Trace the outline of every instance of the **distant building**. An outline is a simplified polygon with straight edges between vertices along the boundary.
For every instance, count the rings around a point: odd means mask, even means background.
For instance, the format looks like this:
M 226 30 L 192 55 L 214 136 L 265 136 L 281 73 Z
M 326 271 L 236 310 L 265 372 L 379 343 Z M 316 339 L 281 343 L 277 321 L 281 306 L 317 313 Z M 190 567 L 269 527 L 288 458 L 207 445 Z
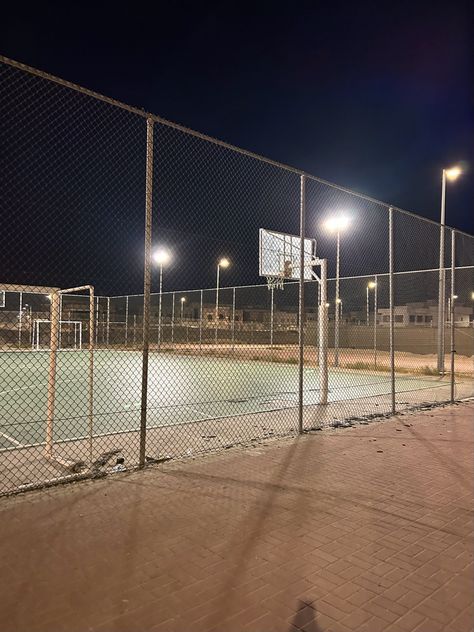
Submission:
M 395 326 L 400 327 L 410 326 L 433 327 L 438 327 L 438 306 L 436 301 L 431 300 L 424 302 L 415 302 L 404 305 L 399 305 L 394 307 L 394 318 Z M 472 307 L 460 305 L 455 305 L 454 312 L 454 319 L 456 327 L 472 327 L 474 323 L 474 311 Z M 379 308 L 377 311 L 377 323 L 383 326 L 389 326 L 390 318 L 390 312 L 389 308 Z M 450 318 L 449 308 L 446 311 L 446 322 L 449 322 Z

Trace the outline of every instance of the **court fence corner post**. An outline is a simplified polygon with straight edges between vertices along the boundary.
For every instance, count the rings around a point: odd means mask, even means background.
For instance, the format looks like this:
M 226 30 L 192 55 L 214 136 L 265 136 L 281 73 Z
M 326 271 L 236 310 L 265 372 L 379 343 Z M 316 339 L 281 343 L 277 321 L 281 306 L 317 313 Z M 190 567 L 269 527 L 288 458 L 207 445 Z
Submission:
M 143 468 L 145 464 L 146 448 L 147 410 L 148 378 L 149 343 L 150 309 L 151 273 L 152 207 L 153 181 L 153 127 L 154 123 L 152 118 L 147 118 L 146 147 L 146 166 L 145 199 L 144 278 L 143 313 L 142 363 L 141 390 L 141 405 L 139 451 L 139 467 Z
M 391 397 L 391 413 L 396 414 L 396 392 L 395 369 L 395 348 L 394 325 L 394 233 L 393 216 L 394 212 L 392 207 L 389 207 L 389 359 L 390 365 Z
M 303 433 L 303 409 L 304 387 L 304 288 L 305 273 L 304 266 L 305 215 L 305 177 L 302 173 L 300 176 L 300 258 L 299 265 L 300 269 L 299 282 L 299 299 L 298 322 L 298 342 L 299 346 L 298 367 L 298 433 Z
M 455 346 L 455 244 L 455 240 L 456 234 L 454 229 L 451 229 L 451 298 L 450 305 L 451 309 L 450 320 L 450 379 L 450 402 L 455 403 L 455 353 L 456 355 Z

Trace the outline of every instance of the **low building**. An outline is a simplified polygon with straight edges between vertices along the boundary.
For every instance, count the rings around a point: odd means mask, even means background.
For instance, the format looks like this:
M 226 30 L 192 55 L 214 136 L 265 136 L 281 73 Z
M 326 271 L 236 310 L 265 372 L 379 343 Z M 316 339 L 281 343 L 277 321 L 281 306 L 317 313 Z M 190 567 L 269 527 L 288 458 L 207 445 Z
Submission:
M 436 301 L 431 300 L 424 302 L 415 302 L 404 305 L 398 305 L 394 307 L 394 324 L 398 327 L 412 326 L 427 327 L 438 327 L 438 305 Z M 455 305 L 454 310 L 454 321 L 456 327 L 472 327 L 474 323 L 474 311 L 473 307 L 461 305 Z M 389 308 L 379 308 L 377 311 L 377 323 L 383 326 L 389 326 L 390 320 L 390 312 Z M 450 322 L 450 310 L 448 305 L 446 309 L 446 322 Z

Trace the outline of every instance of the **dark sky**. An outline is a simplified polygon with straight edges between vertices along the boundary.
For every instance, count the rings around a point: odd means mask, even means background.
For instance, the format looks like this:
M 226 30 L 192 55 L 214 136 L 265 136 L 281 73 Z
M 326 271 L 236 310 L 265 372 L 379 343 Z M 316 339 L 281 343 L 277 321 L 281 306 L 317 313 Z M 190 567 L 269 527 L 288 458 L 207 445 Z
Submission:
M 439 218 L 440 176 L 442 167 L 462 160 L 468 172 L 448 190 L 447 223 L 474 233 L 474 133 L 472 13 L 468 2 L 399 2 L 393 3 L 374 2 L 246 3 L 167 3 L 112 5 L 74 8 L 70 5 L 37 4 L 32 9 L 4 7 L 0 29 L 3 54 L 198 130 L 433 219 Z

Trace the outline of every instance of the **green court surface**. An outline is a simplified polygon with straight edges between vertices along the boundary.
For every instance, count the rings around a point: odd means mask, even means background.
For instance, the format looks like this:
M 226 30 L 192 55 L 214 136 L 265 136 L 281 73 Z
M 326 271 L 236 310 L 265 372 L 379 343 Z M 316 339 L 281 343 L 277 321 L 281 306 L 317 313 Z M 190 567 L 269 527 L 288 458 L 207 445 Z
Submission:
M 168 353 L 151 353 L 149 360 L 149 386 L 147 422 L 149 427 L 188 423 L 209 419 L 220 419 L 254 413 L 297 407 L 298 367 L 293 364 Z M 0 380 L 0 450 L 45 442 L 49 351 L 26 352 L 1 352 L 0 359 L 2 368 Z M 135 430 L 139 427 L 142 357 L 139 351 L 96 350 L 94 354 L 94 409 L 93 434 L 98 435 Z M 59 441 L 89 436 L 88 406 L 89 402 L 88 374 L 89 358 L 87 351 L 63 351 L 58 354 L 54 424 L 54 440 Z M 386 395 L 391 392 L 389 373 L 376 373 L 329 368 L 329 401 L 334 402 Z M 397 394 L 446 386 L 450 383 L 427 377 L 402 375 L 396 378 Z M 304 405 L 319 403 L 318 368 L 305 368 L 304 387 Z

